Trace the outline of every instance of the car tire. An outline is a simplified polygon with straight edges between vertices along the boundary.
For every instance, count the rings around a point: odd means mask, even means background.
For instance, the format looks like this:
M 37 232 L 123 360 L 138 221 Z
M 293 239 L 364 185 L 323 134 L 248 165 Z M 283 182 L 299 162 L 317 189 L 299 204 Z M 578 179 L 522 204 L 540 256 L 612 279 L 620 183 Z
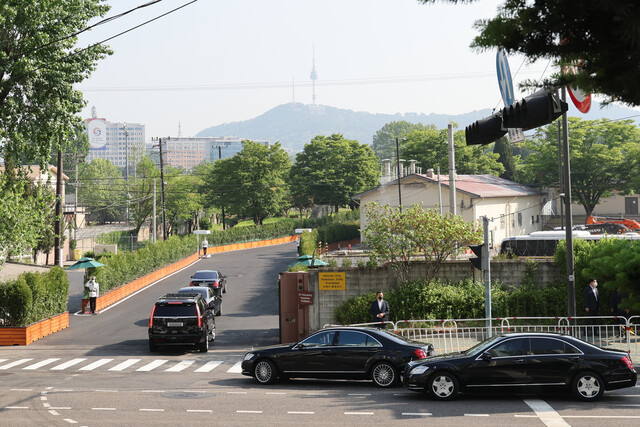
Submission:
M 453 399 L 457 394 L 459 390 L 459 386 L 457 378 L 449 372 L 444 371 L 442 372 L 437 372 L 432 375 L 428 382 L 428 391 L 434 399 L 444 401 Z
M 226 289 L 226 285 L 224 285 L 222 291 L 222 293 L 226 293 L 227 292 Z
M 216 334 L 215 333 L 215 328 L 211 330 L 208 336 L 208 338 L 211 343 L 215 341 Z
M 222 312 L 221 305 L 219 309 L 215 314 L 217 316 L 221 316 L 222 314 Z
M 398 380 L 398 376 L 396 368 L 388 362 L 380 362 L 375 364 L 371 370 L 371 378 L 375 385 L 379 387 L 390 387 L 396 384 Z
M 149 342 L 149 351 L 153 353 L 158 351 L 158 346 L 150 341 Z
M 572 392 L 579 400 L 586 401 L 594 401 L 600 398 L 603 394 L 605 390 L 605 385 L 601 376 L 595 372 L 587 371 L 577 373 L 572 382 Z
M 278 376 L 278 372 L 277 368 L 273 362 L 267 359 L 260 359 L 256 364 L 254 368 L 254 377 L 259 383 L 264 384 L 273 384 L 277 380 Z
M 200 342 L 199 351 L 202 353 L 207 353 L 209 349 L 209 332 L 207 332 L 207 334 L 203 342 L 201 344 Z

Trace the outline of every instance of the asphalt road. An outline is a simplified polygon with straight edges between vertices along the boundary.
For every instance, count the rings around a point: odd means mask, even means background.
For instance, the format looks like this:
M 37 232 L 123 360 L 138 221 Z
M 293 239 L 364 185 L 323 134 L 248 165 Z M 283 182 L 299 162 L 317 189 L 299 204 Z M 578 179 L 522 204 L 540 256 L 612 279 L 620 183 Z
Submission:
M 162 425 L 167 426 L 202 424 L 221 425 L 368 425 L 375 424 L 451 426 L 461 424 L 484 426 L 637 426 L 640 422 L 640 387 L 606 393 L 601 402 L 581 403 L 566 395 L 535 396 L 493 395 L 462 396 L 453 402 L 439 402 L 401 388 L 379 389 L 367 381 L 293 380 L 264 387 L 240 373 L 239 365 L 246 349 L 278 342 L 278 306 L 276 286 L 278 275 L 297 254 L 293 244 L 214 255 L 181 271 L 98 315 L 71 316 L 70 328 L 23 347 L 0 347 L 0 425 L 14 426 L 49 425 L 114 426 Z M 150 354 L 147 347 L 147 323 L 152 305 L 158 296 L 187 284 L 194 270 L 216 268 L 228 276 L 228 291 L 223 298 L 223 315 L 217 318 L 218 335 L 208 354 L 202 354 L 183 347 Z M 79 300 L 70 302 L 72 312 L 80 309 L 82 272 L 72 277 L 70 293 Z

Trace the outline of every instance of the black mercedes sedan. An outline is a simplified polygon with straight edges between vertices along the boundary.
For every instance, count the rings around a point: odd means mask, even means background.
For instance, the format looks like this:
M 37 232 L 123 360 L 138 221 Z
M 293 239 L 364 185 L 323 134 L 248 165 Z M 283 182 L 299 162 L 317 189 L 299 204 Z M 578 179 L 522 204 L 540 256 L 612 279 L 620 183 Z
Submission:
M 246 353 L 242 365 L 242 374 L 254 377 L 259 383 L 270 384 L 281 378 L 367 379 L 371 379 L 378 387 L 389 387 L 397 383 L 408 361 L 423 359 L 434 354 L 433 345 L 409 341 L 390 332 L 372 328 L 344 327 L 323 329 L 310 335 L 299 342 L 262 348 Z
M 570 390 L 579 400 L 590 401 L 600 398 L 605 391 L 635 386 L 637 375 L 629 355 L 623 351 L 601 348 L 571 336 L 551 333 L 513 333 L 492 337 L 463 352 L 439 356 L 422 361 L 410 362 L 405 369 L 403 380 L 404 386 L 410 390 L 426 392 L 438 400 L 450 400 L 460 392 L 489 391 L 512 391 L 535 392 L 549 390 Z

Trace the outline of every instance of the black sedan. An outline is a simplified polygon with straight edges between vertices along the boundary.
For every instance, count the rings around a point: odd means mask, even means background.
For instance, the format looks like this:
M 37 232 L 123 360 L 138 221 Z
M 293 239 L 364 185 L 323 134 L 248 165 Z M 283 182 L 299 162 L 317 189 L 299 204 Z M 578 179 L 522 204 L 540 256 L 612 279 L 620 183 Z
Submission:
M 388 387 L 396 384 L 407 363 L 412 360 L 423 359 L 434 354 L 433 346 L 428 344 L 412 342 L 386 331 L 372 328 L 340 327 L 323 329 L 296 343 L 275 346 L 254 350 L 246 354 L 242 363 L 242 374 L 254 377 L 259 383 L 268 384 L 275 382 L 279 378 L 317 378 L 340 379 L 371 379 L 377 386 Z
M 208 286 L 212 288 L 216 294 L 226 293 L 226 276 L 222 275 L 219 270 L 197 270 L 191 278 L 189 286 Z
M 580 400 L 591 401 L 600 398 L 605 391 L 635 386 L 637 375 L 629 355 L 623 351 L 601 348 L 571 336 L 549 333 L 515 333 L 492 337 L 463 352 L 430 358 L 426 361 L 410 362 L 405 369 L 403 383 L 408 390 L 425 391 L 437 400 L 448 400 L 454 398 L 458 392 L 491 391 L 519 391 L 532 392 L 550 390 L 569 390 Z

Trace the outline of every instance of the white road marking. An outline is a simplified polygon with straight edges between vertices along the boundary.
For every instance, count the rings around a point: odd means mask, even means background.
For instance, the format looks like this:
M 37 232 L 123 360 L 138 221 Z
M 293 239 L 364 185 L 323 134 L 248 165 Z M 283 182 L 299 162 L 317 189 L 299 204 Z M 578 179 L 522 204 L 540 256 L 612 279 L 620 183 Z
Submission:
M 433 414 L 431 413 L 402 413 L 403 416 L 430 416 Z
M 52 363 L 58 360 L 61 360 L 58 358 L 50 358 L 25 367 L 21 369 L 26 370 L 34 370 Z
M 288 411 L 287 414 L 296 415 L 312 415 L 316 413 L 314 412 L 296 411 L 295 411 Z
M 146 408 L 142 408 L 138 410 L 142 412 L 164 412 L 164 409 L 160 409 Z
M 489 414 L 471 414 L 465 413 L 464 416 L 471 417 L 489 417 Z
M 640 416 L 634 416 L 612 415 L 593 416 L 583 415 L 585 416 L 579 415 L 565 415 L 567 416 L 563 416 L 563 418 L 583 418 L 602 419 L 606 418 L 607 419 L 611 418 L 616 419 L 640 419 Z
M 70 407 L 50 407 L 50 409 L 55 410 L 69 410 L 72 408 Z
M 226 371 L 229 373 L 241 373 L 242 371 L 241 365 L 242 361 L 238 362 L 229 369 Z
M 29 409 L 29 407 L 23 406 L 25 407 L 21 406 L 7 406 L 2 409 Z
M 83 361 L 87 359 L 85 358 L 76 358 L 53 367 L 51 370 L 62 370 L 67 369 L 67 368 L 82 362 Z
M 94 407 L 96 408 L 91 408 L 91 410 L 100 411 L 115 411 L 116 409 L 117 408 L 107 407 Z
M 43 403 L 43 407 L 48 408 L 49 408 L 52 406 L 48 403 Z
M 361 397 L 371 396 L 371 394 L 365 393 L 359 394 L 353 393 L 349 393 L 348 396 Z
M 145 393 L 163 393 L 166 391 L 164 390 L 143 390 L 140 392 Z
M 11 391 L 33 391 L 33 389 L 31 388 L 15 388 L 11 389 Z
M 191 410 L 187 409 L 186 412 L 195 413 L 211 413 L 214 411 L 210 410 Z
M 305 394 L 309 396 L 325 396 L 329 395 L 327 393 L 319 392 L 309 392 Z
M 48 412 L 53 415 L 56 416 L 60 415 L 59 413 L 54 410 L 49 410 Z
M 107 370 L 110 371 L 122 371 L 127 368 L 132 366 L 141 360 L 142 359 L 127 359 L 127 360 Z
M 374 412 L 344 412 L 344 415 L 374 415 Z
M 137 369 L 136 371 L 143 372 L 148 372 L 162 365 L 163 364 L 168 362 L 168 360 L 167 360 L 157 359 L 159 360 L 154 360 L 154 361 Z
M 47 396 L 42 396 L 40 397 L 41 401 L 45 401 L 47 400 Z
M 187 368 L 192 365 L 196 361 L 194 360 L 183 360 L 177 364 L 172 367 L 165 370 L 165 372 L 179 372 Z
M 88 365 L 78 369 L 80 371 L 90 371 L 95 369 L 112 361 L 113 361 L 113 359 L 107 358 L 105 359 L 100 359 Z
M 0 362 L 4 362 L 5 361 L 9 359 L 0 359 Z
M 524 403 L 528 405 L 538 416 L 545 425 L 549 427 L 556 427 L 560 426 L 567 427 L 571 427 L 549 404 L 544 401 L 540 400 L 535 400 L 523 399 Z
M 96 392 L 111 393 L 115 393 L 119 392 L 119 390 L 105 389 L 96 389 L 92 391 Z
M 260 411 L 242 410 L 237 410 L 236 413 L 240 413 L 255 414 L 262 414 L 263 412 L 264 411 Z
M 78 422 L 72 419 L 67 419 L 69 418 L 63 420 L 71 424 L 77 424 Z
M 283 392 L 267 392 L 264 394 L 271 395 L 284 395 L 287 393 Z
M 209 372 L 211 371 L 221 364 L 222 364 L 222 361 L 210 361 L 205 364 L 199 368 L 194 371 L 197 372 Z
M 246 394 L 249 392 L 243 391 L 228 391 L 225 393 L 230 394 Z

